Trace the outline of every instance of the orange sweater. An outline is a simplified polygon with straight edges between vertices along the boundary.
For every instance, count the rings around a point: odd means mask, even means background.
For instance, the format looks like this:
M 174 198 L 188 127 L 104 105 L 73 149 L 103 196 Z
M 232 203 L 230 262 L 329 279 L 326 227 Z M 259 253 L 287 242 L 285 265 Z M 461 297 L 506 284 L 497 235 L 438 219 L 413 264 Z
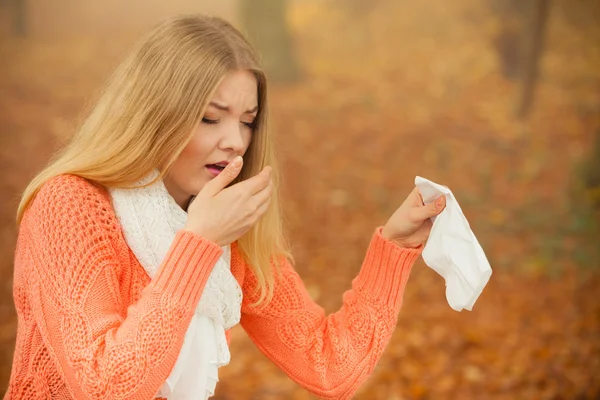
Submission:
M 44 185 L 21 222 L 15 258 L 14 299 L 18 316 L 18 330 L 11 377 L 5 399 L 152 399 L 167 378 L 177 358 L 187 328 L 209 275 L 222 252 L 218 245 L 192 233 L 180 231 L 155 277 L 152 281 L 128 247 L 114 213 L 106 190 L 81 178 L 67 175 L 55 178 Z M 361 269 L 338 312 L 328 316 L 310 297 L 293 267 L 287 261 L 283 266 L 283 275 L 276 283 L 274 298 L 265 308 L 251 306 L 256 279 L 233 245 L 231 268 L 244 293 L 241 324 L 254 342 L 268 357 L 295 381 L 318 396 L 331 399 L 350 398 L 372 372 L 395 328 L 404 290 L 412 266 L 420 251 L 400 248 L 382 237 L 378 228 L 374 234 Z

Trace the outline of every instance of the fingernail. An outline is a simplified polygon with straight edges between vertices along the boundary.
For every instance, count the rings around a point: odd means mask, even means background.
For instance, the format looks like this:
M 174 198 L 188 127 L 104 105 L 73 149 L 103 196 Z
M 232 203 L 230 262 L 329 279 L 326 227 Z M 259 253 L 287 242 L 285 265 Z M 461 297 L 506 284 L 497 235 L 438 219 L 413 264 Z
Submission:
M 444 206 L 444 202 L 445 198 L 442 196 L 443 197 L 439 197 L 436 201 L 436 204 L 438 208 L 440 208 Z
M 231 163 L 232 167 L 239 167 L 240 163 L 241 165 L 242 157 L 237 155 Z

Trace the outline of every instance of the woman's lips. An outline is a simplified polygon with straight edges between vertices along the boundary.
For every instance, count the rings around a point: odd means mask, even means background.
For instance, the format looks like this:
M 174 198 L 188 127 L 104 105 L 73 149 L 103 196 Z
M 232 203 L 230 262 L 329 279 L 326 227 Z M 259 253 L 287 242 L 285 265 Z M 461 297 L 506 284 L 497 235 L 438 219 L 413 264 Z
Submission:
M 226 162 L 221 162 L 219 163 L 206 165 L 207 170 L 213 175 L 216 176 L 225 168 L 228 163 Z

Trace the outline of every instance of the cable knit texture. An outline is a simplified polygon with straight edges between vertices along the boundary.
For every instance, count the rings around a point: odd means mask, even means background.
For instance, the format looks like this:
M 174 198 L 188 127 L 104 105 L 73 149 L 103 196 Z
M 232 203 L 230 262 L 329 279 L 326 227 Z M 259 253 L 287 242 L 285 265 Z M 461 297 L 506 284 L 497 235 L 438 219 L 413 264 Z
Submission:
M 15 258 L 14 299 L 18 316 L 18 330 L 9 388 L 4 399 L 153 399 L 173 368 L 189 324 L 210 274 L 222 253 L 218 245 L 192 233 L 179 231 L 153 280 L 149 277 L 127 245 L 105 189 L 78 177 L 65 175 L 46 182 L 21 222 Z M 231 270 L 244 292 L 241 323 L 258 348 L 295 381 L 319 397 L 333 399 L 349 399 L 372 372 L 394 330 L 411 267 L 422 250 L 402 249 L 382 237 L 380 227 L 374 233 L 360 272 L 344 295 L 342 308 L 329 316 L 312 300 L 291 264 L 283 259 L 281 277 L 276 280 L 274 299 L 265 306 L 252 306 L 257 280 L 233 243 L 231 247 Z

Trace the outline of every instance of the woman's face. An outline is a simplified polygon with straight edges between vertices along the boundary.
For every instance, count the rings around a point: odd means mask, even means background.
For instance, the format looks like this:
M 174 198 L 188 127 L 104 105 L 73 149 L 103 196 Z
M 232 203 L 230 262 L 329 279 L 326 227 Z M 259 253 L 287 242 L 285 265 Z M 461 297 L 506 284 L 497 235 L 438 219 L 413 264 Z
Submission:
M 207 109 L 201 122 L 196 128 L 192 139 L 171 167 L 164 179 L 165 185 L 170 194 L 181 207 L 186 209 L 191 197 L 197 195 L 207 182 L 214 178 L 227 163 L 232 161 L 238 155 L 243 156 L 248 148 L 252 139 L 254 121 L 258 112 L 257 91 L 257 82 L 255 76 L 248 70 L 238 70 L 228 74 L 219 86 Z

